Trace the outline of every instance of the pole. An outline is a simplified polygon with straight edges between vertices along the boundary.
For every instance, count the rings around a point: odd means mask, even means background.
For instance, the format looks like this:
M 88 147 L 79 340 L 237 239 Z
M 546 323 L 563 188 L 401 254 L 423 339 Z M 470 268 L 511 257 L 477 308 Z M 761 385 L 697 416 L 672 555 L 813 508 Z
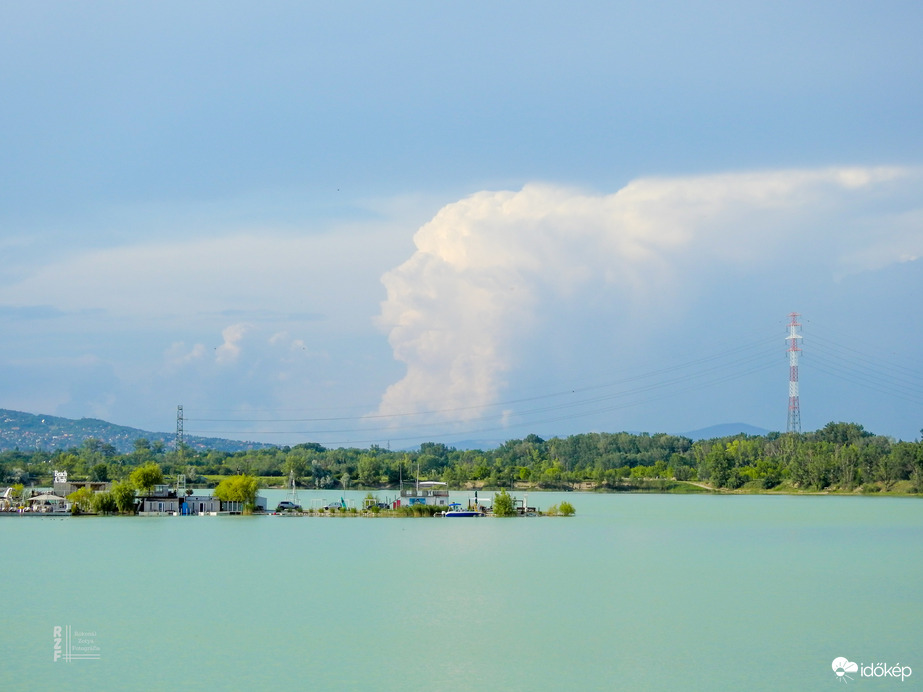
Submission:
M 786 339 L 789 344 L 788 352 L 789 356 L 789 397 L 787 427 L 787 433 L 801 433 L 801 428 L 799 385 L 799 373 L 798 362 L 801 349 L 798 342 L 803 338 L 799 331 L 801 325 L 798 321 L 799 313 L 790 313 L 789 334 Z

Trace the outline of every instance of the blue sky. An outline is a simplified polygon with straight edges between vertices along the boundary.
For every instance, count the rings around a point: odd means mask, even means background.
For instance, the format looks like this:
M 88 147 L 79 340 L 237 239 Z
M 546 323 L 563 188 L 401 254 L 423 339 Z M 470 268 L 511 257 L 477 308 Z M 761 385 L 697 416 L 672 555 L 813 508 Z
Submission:
M 919 2 L 817 2 L 337 3 L 69 3 L 50 1 L 0 7 L 0 190 L 0 407 L 72 417 L 96 417 L 156 431 L 174 427 L 176 404 L 184 404 L 187 432 L 288 443 L 393 444 L 624 430 L 682 432 L 729 421 L 783 430 L 787 403 L 787 313 L 803 313 L 802 419 L 805 430 L 836 420 L 858 421 L 874 432 L 911 440 L 923 426 L 920 308 L 923 246 L 923 147 Z

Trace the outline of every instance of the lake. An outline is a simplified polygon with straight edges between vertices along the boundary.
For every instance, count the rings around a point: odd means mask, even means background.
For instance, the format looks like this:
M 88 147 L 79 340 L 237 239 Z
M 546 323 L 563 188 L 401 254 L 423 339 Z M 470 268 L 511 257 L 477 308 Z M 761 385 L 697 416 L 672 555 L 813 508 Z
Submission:
M 351 689 L 410 690 L 457 688 L 544 690 L 823 690 L 845 681 L 859 689 L 923 689 L 923 623 L 920 612 L 923 572 L 923 501 L 876 497 L 529 493 L 529 504 L 543 508 L 566 499 L 576 507 L 577 516 L 506 519 L 223 517 L 0 518 L 3 577 L 0 688 L 90 690 L 177 688 L 187 690 Z M 858 664 L 910 667 L 910 678 L 837 678 L 830 663 L 841 655 Z M 82 642 L 94 659 L 55 659 L 54 627 Z M 301 500 L 338 499 L 343 492 L 299 492 Z M 273 507 L 285 491 L 263 491 Z

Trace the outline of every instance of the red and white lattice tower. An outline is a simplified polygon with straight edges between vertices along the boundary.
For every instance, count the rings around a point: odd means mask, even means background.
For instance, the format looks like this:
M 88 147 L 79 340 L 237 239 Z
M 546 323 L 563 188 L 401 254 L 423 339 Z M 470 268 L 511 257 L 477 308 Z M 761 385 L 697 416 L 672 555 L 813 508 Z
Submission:
M 792 433 L 801 433 L 801 423 L 799 393 L 799 375 L 798 360 L 801 349 L 798 341 L 803 338 L 799 332 L 801 325 L 798 321 L 799 313 L 790 313 L 789 334 L 785 340 L 790 344 L 788 349 L 790 370 L 789 385 L 789 400 L 788 409 L 787 432 Z

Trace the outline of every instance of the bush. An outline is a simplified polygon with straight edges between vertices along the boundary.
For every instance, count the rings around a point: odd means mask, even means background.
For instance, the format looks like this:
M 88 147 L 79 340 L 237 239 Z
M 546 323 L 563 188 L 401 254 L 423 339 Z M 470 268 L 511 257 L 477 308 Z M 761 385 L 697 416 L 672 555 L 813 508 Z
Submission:
M 117 510 L 121 513 L 126 514 L 133 514 L 135 511 L 135 490 L 129 482 L 116 482 L 112 484 L 110 492 L 117 506 Z
M 516 516 L 516 511 L 512 497 L 504 490 L 502 490 L 496 494 L 493 501 L 493 516 L 504 517 Z
M 93 511 L 94 492 L 87 487 L 83 487 L 68 495 L 67 499 L 72 503 L 71 508 L 71 513 L 76 514 L 85 513 Z
M 219 483 L 214 492 L 215 497 L 224 502 L 239 502 L 245 505 L 251 505 L 255 506 L 255 501 L 259 486 L 259 482 L 256 477 L 247 475 L 237 475 L 227 477 Z
M 155 485 L 163 484 L 164 478 L 162 470 L 160 466 L 153 462 L 151 462 L 135 468 L 131 473 L 129 479 L 132 485 L 143 493 L 148 494 L 152 491 Z
M 776 475 L 770 474 L 761 479 L 760 484 L 763 489 L 769 489 L 773 488 L 777 486 L 781 483 L 781 479 Z
M 573 516 L 575 513 L 575 509 L 568 501 L 563 501 L 560 505 L 559 511 L 562 516 Z
M 102 492 L 94 494 L 91 503 L 92 510 L 98 514 L 113 514 L 118 512 L 118 506 L 115 498 L 111 492 Z

